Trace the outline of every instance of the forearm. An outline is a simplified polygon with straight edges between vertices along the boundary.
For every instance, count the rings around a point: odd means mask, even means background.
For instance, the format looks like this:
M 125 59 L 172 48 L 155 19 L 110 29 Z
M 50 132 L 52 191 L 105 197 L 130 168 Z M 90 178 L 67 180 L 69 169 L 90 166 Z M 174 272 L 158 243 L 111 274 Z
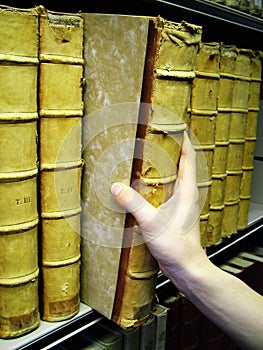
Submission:
M 244 349 L 263 350 L 263 297 L 258 294 L 250 288 L 239 279 L 232 275 L 225 272 L 211 263 L 208 259 L 204 260 L 199 267 L 192 267 L 187 270 L 182 269 L 179 275 L 176 273 L 176 278 L 169 276 L 175 285 L 179 283 L 181 291 L 212 321 L 234 340 Z

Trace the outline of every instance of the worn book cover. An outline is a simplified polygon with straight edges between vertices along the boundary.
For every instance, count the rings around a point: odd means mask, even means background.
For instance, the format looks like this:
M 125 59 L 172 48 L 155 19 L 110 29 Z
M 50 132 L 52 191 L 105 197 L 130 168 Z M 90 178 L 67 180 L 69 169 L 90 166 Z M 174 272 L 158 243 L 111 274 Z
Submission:
M 0 131 L 1 135 L 0 150 L 0 240 L 0 338 L 13 338 L 27 333 L 38 327 L 40 321 L 38 303 L 38 222 L 37 199 L 37 176 L 38 172 L 37 163 L 37 83 L 38 61 L 38 17 L 34 10 L 23 10 L 1 6 L 0 11 L 0 81 L 1 85 L 0 98 Z
M 243 156 L 244 152 L 245 136 L 246 123 L 248 112 L 248 105 L 251 65 L 251 58 L 252 50 L 240 48 L 236 48 L 236 57 L 233 70 L 234 74 L 233 88 L 232 103 L 229 128 L 229 140 L 227 161 L 225 190 L 224 197 L 224 212 L 222 222 L 222 237 L 228 237 L 237 232 L 238 214 L 240 189 L 242 173 Z
M 210 219 L 210 201 L 212 178 L 214 149 L 215 147 L 215 127 L 217 111 L 217 107 L 219 83 L 219 48 L 220 46 L 218 42 L 200 42 L 195 68 L 195 77 L 193 83 L 191 95 L 191 107 L 190 128 L 193 134 L 197 138 L 192 140 L 197 156 L 197 177 L 200 200 L 204 202 L 201 208 L 200 218 L 201 238 L 201 242 L 204 247 L 211 245 L 213 243 L 212 216 Z M 204 177 L 204 166 L 200 158 L 203 154 L 205 156 L 207 173 Z
M 82 167 L 81 143 L 83 107 L 82 94 L 83 62 L 83 21 L 81 16 L 77 14 L 54 13 L 39 5 L 38 9 L 40 25 L 39 26 L 40 33 L 39 54 L 40 65 L 39 72 L 39 135 L 40 191 L 41 263 L 41 284 L 40 288 L 41 302 L 41 318 L 48 321 L 57 321 L 69 318 L 76 314 L 79 310 L 80 270 L 80 214 L 81 210 L 80 193 L 80 186 Z
M 260 101 L 260 95 L 262 67 L 262 63 L 263 55 L 261 51 L 253 51 L 251 58 L 251 72 L 249 88 L 248 111 L 245 128 L 245 141 L 243 153 L 242 174 L 240 189 L 240 199 L 238 211 L 238 223 L 237 225 L 239 230 L 247 228 L 248 223 L 248 214 L 251 195 L 251 189 L 254 166 L 254 157 L 257 134 L 257 126 L 259 113 Z

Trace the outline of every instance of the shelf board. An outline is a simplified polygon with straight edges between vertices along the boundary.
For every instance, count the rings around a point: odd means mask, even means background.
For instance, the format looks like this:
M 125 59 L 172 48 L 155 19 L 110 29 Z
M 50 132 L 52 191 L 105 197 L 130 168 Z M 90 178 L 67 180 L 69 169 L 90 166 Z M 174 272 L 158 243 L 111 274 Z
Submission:
M 152 6 L 161 6 L 166 7 L 171 9 L 169 10 L 182 10 L 187 12 L 191 14 L 204 16 L 213 20 L 218 20 L 222 22 L 241 27 L 254 31 L 259 31 L 257 32 L 263 33 L 263 19 L 254 15 L 242 11 L 213 1 L 214 0 L 188 0 L 186 3 L 185 0 L 144 0 L 147 4 L 152 4 Z
M 84 323 L 86 327 L 87 327 L 100 319 L 97 313 L 96 313 L 88 306 L 80 302 L 80 309 L 77 315 L 74 316 L 68 320 L 57 322 L 47 322 L 41 320 L 40 325 L 37 329 L 23 336 L 17 338 L 11 339 L 0 339 L 0 350 L 5 350 L 28 349 L 40 349 L 39 345 L 41 341 L 41 349 L 43 349 L 43 340 L 52 342 L 52 337 L 53 339 L 55 334 L 66 329 L 74 328 L 75 330 L 74 324 L 80 324 Z M 70 332 L 69 329 L 66 333 L 66 336 L 70 336 Z M 59 338 L 63 339 L 63 336 Z

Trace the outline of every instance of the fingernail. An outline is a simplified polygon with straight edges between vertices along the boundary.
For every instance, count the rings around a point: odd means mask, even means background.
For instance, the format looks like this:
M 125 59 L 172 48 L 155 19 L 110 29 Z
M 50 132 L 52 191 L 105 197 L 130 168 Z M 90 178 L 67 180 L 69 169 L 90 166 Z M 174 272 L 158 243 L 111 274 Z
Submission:
M 121 185 L 117 183 L 116 183 L 114 184 L 113 184 L 111 188 L 111 192 L 113 196 L 117 197 L 119 194 L 123 189 L 122 185 Z

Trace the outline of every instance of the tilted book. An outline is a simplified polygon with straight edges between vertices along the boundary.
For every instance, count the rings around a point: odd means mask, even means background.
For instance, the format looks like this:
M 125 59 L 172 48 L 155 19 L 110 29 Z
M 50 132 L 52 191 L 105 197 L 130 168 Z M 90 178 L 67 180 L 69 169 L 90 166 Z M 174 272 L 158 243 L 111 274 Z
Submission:
M 38 173 L 37 160 L 37 94 L 38 50 L 38 17 L 34 10 L 23 10 L 1 6 L 0 11 L 0 128 L 1 136 L 0 153 L 0 234 L 0 338 L 13 338 L 27 333 L 38 327 L 40 321 L 38 303 L 38 223 L 37 198 L 37 177 Z
M 40 59 L 39 80 L 39 138 L 40 188 L 41 234 L 41 315 L 42 319 L 49 321 L 57 321 L 69 318 L 78 312 L 80 299 L 79 295 L 80 285 L 79 277 L 80 271 L 80 214 L 81 210 L 80 193 L 80 186 L 82 167 L 81 144 L 83 107 L 82 94 L 83 62 L 83 21 L 81 16 L 77 14 L 55 13 L 47 10 L 38 6 L 40 25 L 39 61 Z
M 212 179 L 212 170 L 215 142 L 215 127 L 217 111 L 217 104 L 219 84 L 219 43 L 215 42 L 201 42 L 197 56 L 195 68 L 195 76 L 192 89 L 191 98 L 191 109 L 190 126 L 191 132 L 195 135 L 196 139 L 192 140 L 197 156 L 197 178 L 201 209 L 200 218 L 201 242 L 204 247 L 212 244 L 213 240 L 213 230 L 209 229 L 208 224 L 210 213 L 210 198 Z M 205 157 L 205 164 L 203 164 L 201 156 Z M 209 224 L 211 228 L 211 219 Z
M 131 185 L 137 190 L 151 203 L 157 207 L 171 196 L 176 178 L 183 134 L 186 127 L 186 120 L 192 80 L 194 76 L 193 69 L 189 67 L 196 54 L 201 35 L 201 28 L 184 22 L 178 24 L 166 21 L 159 17 L 154 18 L 139 16 L 84 14 L 84 29 L 85 87 L 84 96 L 85 108 L 83 144 L 85 164 L 82 181 L 82 235 L 81 300 L 123 327 L 138 326 L 151 316 L 158 269 L 157 263 L 148 250 L 132 216 L 124 212 L 116 205 L 110 195 L 109 188 L 113 182 L 120 181 Z M 185 69 L 181 67 L 185 61 Z

